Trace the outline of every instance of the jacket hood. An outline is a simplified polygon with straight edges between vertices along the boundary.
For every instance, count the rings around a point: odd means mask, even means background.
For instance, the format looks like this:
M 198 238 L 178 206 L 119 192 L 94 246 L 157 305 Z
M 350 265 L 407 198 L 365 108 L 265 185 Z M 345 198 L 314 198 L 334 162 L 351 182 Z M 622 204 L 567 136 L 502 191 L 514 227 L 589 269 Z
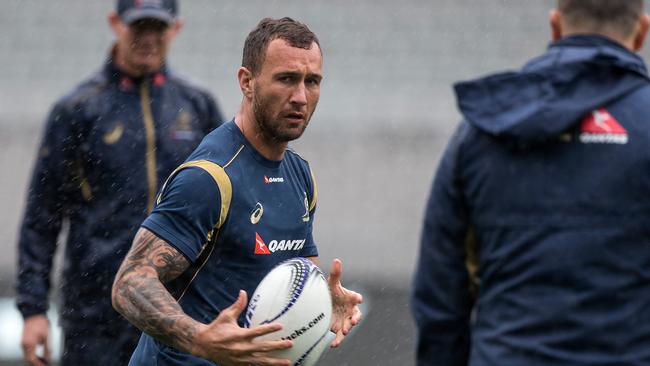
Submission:
M 605 105 L 643 86 L 648 84 L 647 70 L 642 59 L 622 46 L 604 37 L 592 35 L 581 35 L 564 38 L 550 45 L 546 53 L 532 60 L 520 71 L 497 74 L 471 81 L 454 84 L 459 109 L 466 120 L 479 129 L 494 136 L 522 143 L 528 143 L 545 140 L 567 130 L 589 112 Z

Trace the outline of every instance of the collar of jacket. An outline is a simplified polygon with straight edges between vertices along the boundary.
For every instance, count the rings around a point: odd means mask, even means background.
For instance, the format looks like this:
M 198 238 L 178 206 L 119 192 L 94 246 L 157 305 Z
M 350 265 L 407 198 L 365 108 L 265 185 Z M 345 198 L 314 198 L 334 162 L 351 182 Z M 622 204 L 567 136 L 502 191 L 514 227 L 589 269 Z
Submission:
M 130 91 L 137 90 L 137 87 L 143 82 L 148 82 L 153 87 L 161 87 L 168 81 L 168 67 L 165 65 L 158 71 L 151 74 L 135 77 L 128 74 L 119 68 L 114 61 L 114 46 L 106 61 L 103 72 L 108 80 L 113 83 L 117 84 L 122 91 Z
M 531 68 L 549 66 L 545 61 L 556 63 L 559 61 L 565 63 L 584 61 L 609 65 L 635 72 L 646 78 L 649 76 L 643 59 L 637 54 L 628 49 L 619 43 L 607 37 L 595 34 L 588 34 L 586 35 L 576 35 L 565 37 L 555 42 L 549 44 L 547 54 L 533 60 L 524 67 L 524 71 Z M 556 58 L 556 54 L 561 54 L 560 59 Z

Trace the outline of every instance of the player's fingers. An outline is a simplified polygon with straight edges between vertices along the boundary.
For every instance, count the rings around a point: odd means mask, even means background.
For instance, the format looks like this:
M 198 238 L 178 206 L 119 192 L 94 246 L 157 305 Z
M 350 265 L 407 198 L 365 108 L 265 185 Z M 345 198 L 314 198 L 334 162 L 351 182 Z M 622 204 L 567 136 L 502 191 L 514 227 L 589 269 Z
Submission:
M 357 305 L 363 303 L 363 296 L 359 293 L 355 291 L 347 290 L 350 291 L 352 294 L 352 296 L 354 304 Z
M 22 343 L 21 341 L 21 346 L 23 353 L 24 360 L 30 365 L 33 365 L 40 366 L 40 361 L 36 355 L 36 346 L 30 342 L 27 342 L 23 341 Z
M 357 325 L 361 320 L 363 316 L 362 312 L 361 311 L 357 305 L 356 307 L 355 305 L 353 314 L 350 319 L 352 325 Z
M 346 322 L 345 320 L 342 328 L 341 331 L 344 336 L 347 336 L 353 326 L 351 319 L 346 319 Z
M 42 360 L 46 363 L 44 364 L 48 364 L 50 360 L 50 352 L 47 340 L 44 343 L 44 347 L 43 356 Z
M 271 341 L 265 341 L 253 342 L 249 343 L 249 346 L 247 351 L 253 353 L 268 352 L 286 349 L 293 347 L 293 342 L 290 340 L 273 340 Z
M 30 348 L 26 350 L 24 350 L 24 356 L 25 360 L 29 365 L 36 366 L 46 366 L 47 364 L 48 363 L 41 359 L 36 355 L 35 348 Z
M 330 347 L 333 348 L 337 348 L 341 343 L 344 337 L 345 337 L 341 330 L 340 330 L 336 332 L 336 336 L 334 340 L 331 342 Z
M 29 365 L 33 365 L 35 364 L 36 358 L 35 352 L 33 347 L 29 347 L 24 345 L 22 346 L 24 359 Z
M 227 321 L 236 321 L 236 320 L 242 312 L 246 306 L 247 300 L 247 295 L 244 290 L 240 290 L 237 300 L 231 305 L 227 308 L 222 311 L 216 319 L 221 319 Z
M 22 343 L 21 341 L 21 346 L 23 353 L 23 354 L 26 359 L 28 355 L 35 352 L 35 346 L 33 345 L 28 344 L 23 341 Z
M 21 340 L 21 348 L 23 351 L 24 355 L 35 352 L 35 349 L 38 342 L 36 341 L 36 337 L 31 337 L 23 335 L 23 337 Z
M 328 278 L 328 282 L 331 288 L 336 285 L 340 283 L 340 280 L 342 272 L 342 263 L 340 259 L 337 258 L 332 261 L 332 265 L 330 271 L 330 273 Z
M 269 324 L 265 324 L 254 327 L 248 330 L 247 338 L 252 339 L 263 335 L 281 330 L 283 328 L 282 324 L 278 323 L 271 323 Z

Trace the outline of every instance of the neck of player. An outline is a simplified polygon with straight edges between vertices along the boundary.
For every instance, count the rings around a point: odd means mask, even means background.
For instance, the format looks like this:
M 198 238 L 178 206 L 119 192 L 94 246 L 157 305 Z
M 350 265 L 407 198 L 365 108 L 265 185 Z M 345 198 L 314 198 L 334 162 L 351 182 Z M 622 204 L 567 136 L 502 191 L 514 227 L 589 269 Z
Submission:
M 243 104 L 242 107 L 237 114 L 235 118 L 235 123 L 242 132 L 242 133 L 247 140 L 261 155 L 270 160 L 279 161 L 284 158 L 284 154 L 289 143 L 285 141 L 279 141 L 269 138 L 262 133 L 259 128 L 251 108 L 247 108 Z

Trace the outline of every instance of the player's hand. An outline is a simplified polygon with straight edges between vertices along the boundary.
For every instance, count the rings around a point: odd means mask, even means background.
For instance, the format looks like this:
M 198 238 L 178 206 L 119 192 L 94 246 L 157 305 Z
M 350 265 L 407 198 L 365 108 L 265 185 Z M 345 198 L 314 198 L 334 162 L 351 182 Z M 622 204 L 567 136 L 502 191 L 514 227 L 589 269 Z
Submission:
M 30 365 L 35 366 L 44 366 L 49 364 L 50 360 L 50 355 L 48 343 L 49 329 L 49 322 L 45 314 L 39 314 L 37 315 L 29 316 L 24 321 L 24 325 L 21 342 L 21 348 L 22 348 L 25 361 Z M 39 346 L 43 346 L 43 356 L 37 355 L 37 349 Z
M 192 353 L 225 366 L 237 365 L 282 366 L 291 366 L 290 360 L 271 357 L 268 352 L 292 347 L 293 343 L 289 340 L 261 341 L 254 341 L 257 337 L 283 329 L 280 323 L 266 324 L 251 328 L 240 328 L 237 322 L 239 316 L 245 308 L 247 303 L 247 296 L 245 291 L 240 291 L 238 298 L 231 306 L 223 310 L 213 322 L 203 327 L 197 332 L 195 346 Z
M 334 259 L 332 265 L 328 279 L 329 288 L 331 293 L 333 310 L 331 327 L 330 328 L 332 332 L 336 333 L 336 337 L 329 346 L 334 348 L 339 346 L 352 327 L 358 324 L 361 320 L 362 314 L 358 306 L 363 300 L 362 295 L 354 291 L 349 290 L 343 287 L 340 281 L 342 273 L 342 262 L 338 259 Z

